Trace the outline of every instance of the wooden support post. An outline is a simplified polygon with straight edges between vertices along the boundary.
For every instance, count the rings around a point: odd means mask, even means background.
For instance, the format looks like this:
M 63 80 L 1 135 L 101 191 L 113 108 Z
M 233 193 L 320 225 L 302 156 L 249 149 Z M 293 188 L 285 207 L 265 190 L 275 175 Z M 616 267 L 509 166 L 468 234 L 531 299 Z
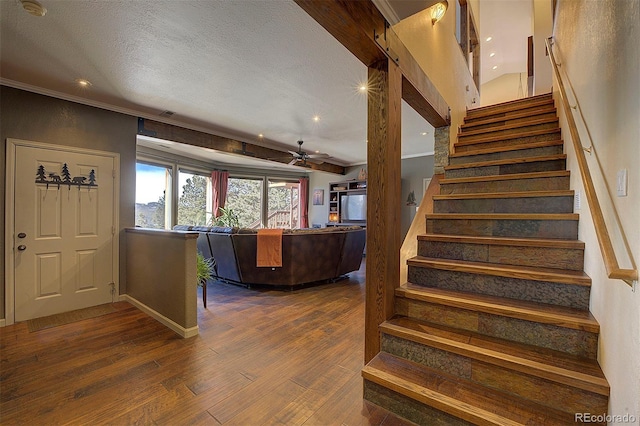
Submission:
M 380 350 L 379 325 L 394 314 L 394 293 L 399 281 L 400 267 L 401 226 L 400 221 L 401 191 L 401 122 L 402 72 L 396 64 L 386 59 L 369 66 L 368 119 L 368 149 L 367 153 L 368 167 L 367 223 L 372 225 L 367 228 L 366 296 L 365 319 L 365 363 L 371 360 Z

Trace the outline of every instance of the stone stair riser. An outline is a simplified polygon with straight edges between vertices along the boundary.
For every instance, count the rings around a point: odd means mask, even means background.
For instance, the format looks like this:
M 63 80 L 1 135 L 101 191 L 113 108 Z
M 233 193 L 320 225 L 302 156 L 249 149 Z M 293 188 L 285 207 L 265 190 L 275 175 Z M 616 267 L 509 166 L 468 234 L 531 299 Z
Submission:
M 493 263 L 506 265 L 561 269 L 583 271 L 584 250 L 580 249 L 520 246 L 512 245 L 475 244 L 451 242 L 429 241 L 418 241 L 418 255 L 426 257 L 467 261 Z
M 450 170 L 445 170 L 445 178 L 458 178 L 513 174 L 534 172 L 557 171 L 566 169 L 566 162 L 563 158 L 557 160 L 539 161 L 510 164 L 485 166 L 474 167 Z
M 587 412 L 592 409 L 598 412 L 607 412 L 607 398 L 589 391 L 584 390 L 503 367 L 484 362 L 468 357 L 392 335 L 382 333 L 381 350 L 440 371 L 501 391 L 517 395 L 532 401 L 557 409 L 572 412 Z M 553 394 L 553 398 L 548 397 Z
M 427 219 L 427 223 L 426 228 L 429 233 L 450 235 L 452 234 L 481 236 L 559 239 L 569 239 L 573 240 L 577 239 L 578 231 L 578 221 L 574 220 L 532 220 L 490 219 Z
M 473 193 L 506 192 L 539 191 L 564 190 L 568 190 L 570 182 L 568 176 L 561 176 L 559 177 L 547 177 L 523 179 L 511 179 L 473 182 L 451 183 L 440 183 L 440 194 L 462 194 Z
M 506 126 L 523 125 L 541 120 L 553 119 L 557 117 L 555 109 L 550 110 L 546 109 L 532 109 L 529 115 L 522 117 L 520 112 L 517 114 L 512 113 L 499 116 L 493 116 L 480 119 L 467 123 L 461 127 L 461 134 L 471 131 L 485 130 L 490 131 Z
M 422 286 L 462 292 L 481 294 L 555 305 L 579 309 L 588 309 L 589 305 L 590 287 L 588 286 L 506 277 L 445 270 L 409 265 L 408 270 L 408 281 Z
M 500 160 L 518 158 L 555 155 L 564 153 L 562 145 L 555 145 L 551 146 L 516 150 L 504 151 L 473 155 L 472 154 L 462 157 L 450 157 L 450 165 L 458 165 L 476 162 Z
M 596 359 L 598 337 L 596 333 L 548 324 L 530 321 L 482 312 L 400 297 L 396 297 L 396 310 L 397 314 L 459 329 L 477 332 L 488 336 L 495 337 L 521 343 L 543 347 L 591 359 Z
M 555 196 L 553 197 L 529 197 L 507 198 L 482 198 L 460 199 L 434 200 L 434 213 L 573 213 L 573 197 L 567 196 Z
M 514 136 L 507 139 L 495 138 L 491 138 L 483 142 L 460 144 L 454 144 L 454 152 L 460 153 L 482 149 L 491 149 L 503 147 L 524 146 L 530 143 L 539 142 L 558 140 L 560 137 L 560 131 L 551 131 L 540 134 L 525 136 Z
M 548 123 L 536 123 L 519 127 L 507 129 L 495 129 L 486 133 L 475 134 L 470 131 L 466 133 L 462 133 L 458 135 L 458 143 L 471 143 L 478 139 L 483 139 L 487 137 L 497 138 L 516 137 L 525 133 L 535 131 L 555 129 L 559 127 L 557 119 Z
M 373 403 L 419 425 L 462 426 L 472 426 L 472 424 L 431 407 L 420 403 L 408 397 L 368 380 L 364 380 L 364 399 Z

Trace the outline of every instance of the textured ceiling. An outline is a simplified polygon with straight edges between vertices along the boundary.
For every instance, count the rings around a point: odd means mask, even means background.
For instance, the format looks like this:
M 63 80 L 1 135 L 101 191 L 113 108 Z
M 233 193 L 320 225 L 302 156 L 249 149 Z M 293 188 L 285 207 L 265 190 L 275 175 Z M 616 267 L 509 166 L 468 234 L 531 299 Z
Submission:
M 296 141 L 302 137 L 307 151 L 316 150 L 330 154 L 336 163 L 357 164 L 366 162 L 366 97 L 357 89 L 366 78 L 367 69 L 292 1 L 150 0 L 40 0 L 47 9 L 46 16 L 39 18 L 27 14 L 16 0 L 0 0 L 0 75 L 4 84 L 33 89 L 115 109 L 233 137 L 244 141 L 287 149 L 297 148 Z M 433 152 L 433 128 L 404 103 L 403 108 L 403 156 L 414 156 Z M 78 78 L 88 79 L 93 84 L 84 90 L 75 83 Z M 170 120 L 160 119 L 159 114 L 166 110 L 176 112 Z

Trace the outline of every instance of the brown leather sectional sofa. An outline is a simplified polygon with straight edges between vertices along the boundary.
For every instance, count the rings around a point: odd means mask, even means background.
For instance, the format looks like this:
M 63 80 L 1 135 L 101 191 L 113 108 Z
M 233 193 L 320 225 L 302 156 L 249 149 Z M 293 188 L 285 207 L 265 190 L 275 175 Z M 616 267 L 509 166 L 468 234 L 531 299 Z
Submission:
M 222 279 L 249 285 L 256 284 L 279 286 L 294 286 L 319 281 L 334 279 L 359 269 L 365 244 L 365 229 L 360 227 L 333 227 L 317 229 L 284 230 L 282 241 L 282 253 L 283 267 L 256 267 L 257 230 L 217 227 L 199 227 L 179 226 L 173 229 L 199 231 L 199 236 L 197 242 L 198 250 L 208 257 L 214 257 L 217 268 L 217 276 Z

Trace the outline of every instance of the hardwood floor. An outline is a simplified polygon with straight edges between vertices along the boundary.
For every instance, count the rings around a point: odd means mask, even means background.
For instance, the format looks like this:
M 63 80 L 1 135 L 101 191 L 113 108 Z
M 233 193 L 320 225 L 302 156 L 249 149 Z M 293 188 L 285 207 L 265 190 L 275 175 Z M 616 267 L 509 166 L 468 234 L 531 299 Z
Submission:
M 252 425 L 275 424 L 298 425 L 405 425 L 409 423 L 362 399 L 362 378 L 364 334 L 364 261 L 360 271 L 352 273 L 349 280 L 289 292 L 249 289 L 222 283 L 208 285 L 208 310 L 204 309 L 199 295 L 198 322 L 201 335 L 183 340 L 156 321 L 125 302 L 116 303 L 117 312 L 71 324 L 29 333 L 25 322 L 0 329 L 0 424 L 19 424 L 143 424 L 190 425 L 199 424 Z

